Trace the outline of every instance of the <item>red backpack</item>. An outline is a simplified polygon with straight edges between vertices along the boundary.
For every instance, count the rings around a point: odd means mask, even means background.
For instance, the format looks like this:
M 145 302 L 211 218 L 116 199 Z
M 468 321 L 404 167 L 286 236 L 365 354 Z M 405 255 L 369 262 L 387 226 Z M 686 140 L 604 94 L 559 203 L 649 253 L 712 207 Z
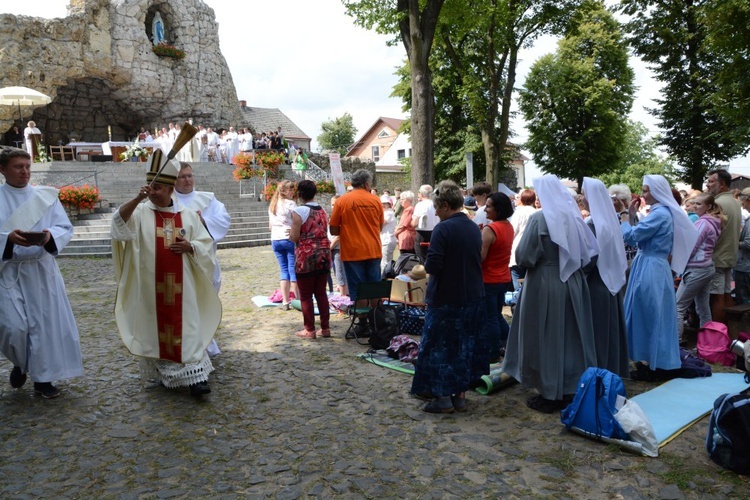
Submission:
M 727 326 L 719 322 L 712 321 L 707 323 L 698 331 L 697 346 L 698 355 L 709 363 L 717 363 L 726 366 L 731 366 L 736 363 L 734 355 L 730 352 L 729 347 L 731 341 L 727 330 Z

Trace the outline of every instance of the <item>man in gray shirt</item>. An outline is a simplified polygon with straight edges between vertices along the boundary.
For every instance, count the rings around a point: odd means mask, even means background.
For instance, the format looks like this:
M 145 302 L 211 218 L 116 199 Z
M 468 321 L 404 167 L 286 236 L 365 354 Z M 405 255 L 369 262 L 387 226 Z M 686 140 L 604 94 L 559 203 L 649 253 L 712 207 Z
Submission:
M 732 181 L 731 174 L 725 169 L 715 169 L 708 172 L 706 182 L 708 191 L 714 196 L 716 203 L 720 206 L 727 219 L 715 246 L 713 254 L 713 260 L 715 267 L 715 274 L 710 286 L 710 300 L 712 312 L 712 319 L 719 322 L 726 323 L 724 308 L 734 305 L 731 297 L 732 269 L 736 263 L 741 225 L 741 207 L 730 191 L 730 186 Z

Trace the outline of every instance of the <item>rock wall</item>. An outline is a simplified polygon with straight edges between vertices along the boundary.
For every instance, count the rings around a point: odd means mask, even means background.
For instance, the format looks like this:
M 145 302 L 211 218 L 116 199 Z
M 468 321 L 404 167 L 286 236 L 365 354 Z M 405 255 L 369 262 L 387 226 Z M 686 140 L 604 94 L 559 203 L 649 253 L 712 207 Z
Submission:
M 53 97 L 52 103 L 42 108 L 21 107 L 23 127 L 30 118 L 36 121 L 48 144 L 66 143 L 72 139 L 94 142 L 106 142 L 110 126 L 113 140 L 126 140 L 133 137 L 142 125 L 152 129 L 193 117 L 195 123 L 213 127 L 245 126 L 231 74 L 219 47 L 218 28 L 213 10 L 201 0 L 70 0 L 67 17 L 60 19 L 44 19 L 0 13 L 0 87 L 21 86 L 32 88 Z M 180 60 L 156 55 L 152 50 L 152 21 L 157 12 L 162 17 L 167 42 L 186 52 L 185 58 Z M 0 131 L 5 131 L 20 120 L 18 107 L 0 105 Z

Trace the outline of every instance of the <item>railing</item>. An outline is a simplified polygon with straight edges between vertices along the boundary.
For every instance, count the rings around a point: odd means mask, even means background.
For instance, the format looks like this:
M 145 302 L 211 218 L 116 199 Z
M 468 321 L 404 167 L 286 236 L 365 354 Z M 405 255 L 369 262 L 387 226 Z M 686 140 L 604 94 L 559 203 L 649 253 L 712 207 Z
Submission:
M 332 175 L 321 168 L 311 160 L 307 159 L 307 170 L 297 170 L 291 169 L 286 178 L 296 181 L 302 180 L 323 181 L 333 181 Z M 343 172 L 344 180 L 351 180 L 351 172 Z

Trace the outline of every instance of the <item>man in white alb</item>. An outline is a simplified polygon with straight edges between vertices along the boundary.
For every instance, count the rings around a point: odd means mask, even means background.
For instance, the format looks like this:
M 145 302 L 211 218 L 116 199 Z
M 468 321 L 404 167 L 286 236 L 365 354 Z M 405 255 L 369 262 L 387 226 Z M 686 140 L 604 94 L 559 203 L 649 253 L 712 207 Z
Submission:
M 195 191 L 195 183 L 192 165 L 180 161 L 180 171 L 176 181 L 174 194 L 179 204 L 196 212 L 213 239 L 213 258 L 215 267 L 212 283 L 218 295 L 221 285 L 221 271 L 216 251 L 218 242 L 224 239 L 228 232 L 230 225 L 230 217 L 223 203 L 216 199 L 213 192 Z M 218 355 L 220 351 L 214 338 L 208 348 L 209 355 Z
M 77 326 L 68 300 L 63 279 L 54 257 L 66 246 L 73 236 L 73 227 L 58 199 L 58 189 L 30 185 L 31 157 L 25 152 L 16 150 L 0 152 L 0 171 L 5 178 L 5 184 L 0 187 L 0 247 L 2 254 L 0 265 L 0 352 L 15 365 L 9 377 L 12 388 L 21 388 L 29 377 L 33 380 L 36 393 L 47 399 L 58 397 L 61 393 L 51 382 L 81 376 L 83 371 Z

